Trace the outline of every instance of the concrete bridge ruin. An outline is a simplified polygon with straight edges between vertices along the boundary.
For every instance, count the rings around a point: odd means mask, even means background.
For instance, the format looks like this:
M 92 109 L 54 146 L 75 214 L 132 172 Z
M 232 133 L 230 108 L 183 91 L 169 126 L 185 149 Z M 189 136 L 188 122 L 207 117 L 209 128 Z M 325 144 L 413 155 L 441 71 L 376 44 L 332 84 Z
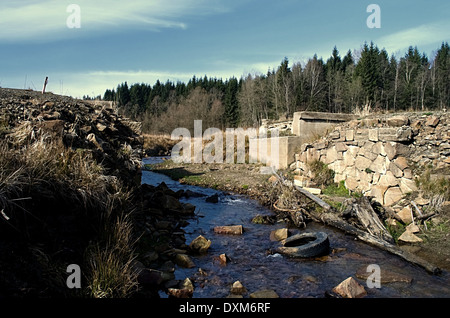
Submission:
M 319 112 L 295 112 L 292 121 L 284 121 L 272 123 L 264 123 L 263 127 L 269 130 L 278 129 L 290 131 L 290 135 L 278 137 L 279 151 L 278 155 L 279 161 L 279 168 L 283 169 L 288 168 L 291 163 L 295 162 L 295 154 L 298 153 L 301 145 L 308 142 L 312 142 L 322 136 L 332 131 L 335 126 L 344 122 L 350 121 L 356 118 L 354 115 L 346 114 L 327 113 Z M 270 162 L 265 162 L 265 158 L 259 158 L 262 163 L 270 164 Z M 270 142 L 267 142 L 268 147 L 268 153 L 271 153 Z M 259 142 L 266 142 L 264 139 L 260 139 Z

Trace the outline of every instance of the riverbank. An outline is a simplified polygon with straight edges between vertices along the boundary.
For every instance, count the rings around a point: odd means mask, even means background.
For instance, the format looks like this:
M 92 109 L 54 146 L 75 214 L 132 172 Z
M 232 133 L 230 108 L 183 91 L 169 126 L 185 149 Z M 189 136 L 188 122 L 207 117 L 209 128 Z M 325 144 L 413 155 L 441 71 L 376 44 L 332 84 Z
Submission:
M 271 207 L 275 201 L 279 198 L 280 193 L 276 191 L 277 187 L 273 185 L 276 179 L 268 175 L 264 175 L 260 174 L 260 166 L 249 164 L 230 165 L 224 164 L 177 164 L 170 160 L 167 160 L 161 163 L 147 168 L 153 171 L 167 175 L 174 179 L 186 184 L 217 189 L 222 191 L 242 194 L 257 200 L 263 205 Z M 416 235 L 424 241 L 422 243 L 406 244 L 400 244 L 401 248 L 417 255 L 444 270 L 449 271 L 450 251 L 450 244 L 448 239 L 450 236 L 450 205 L 444 204 L 437 219 L 427 222 L 427 229 L 421 227 L 420 232 Z M 342 192 L 337 191 L 333 194 L 321 197 L 333 206 L 339 208 L 344 201 L 350 197 L 341 195 Z M 395 228 L 390 228 L 397 239 L 399 235 L 397 232 L 404 230 L 404 226 L 400 224 Z M 293 178 L 292 173 L 288 170 L 281 172 L 288 179 Z

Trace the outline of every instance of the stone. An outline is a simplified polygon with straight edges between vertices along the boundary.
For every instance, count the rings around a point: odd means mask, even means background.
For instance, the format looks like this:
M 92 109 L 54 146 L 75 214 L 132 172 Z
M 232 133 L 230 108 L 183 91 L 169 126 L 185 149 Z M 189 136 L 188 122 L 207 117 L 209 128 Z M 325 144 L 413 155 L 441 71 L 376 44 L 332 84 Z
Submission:
M 400 188 L 404 194 L 409 193 L 411 193 L 418 190 L 416 183 L 416 182 L 410 179 L 404 178 L 400 178 L 400 183 L 399 181 Z
M 386 174 L 381 176 L 379 181 L 378 184 L 382 186 L 389 187 L 393 187 L 399 185 L 397 178 L 395 177 L 391 171 L 387 171 Z
M 355 161 L 355 166 L 358 170 L 363 171 L 367 168 L 371 166 L 372 162 L 371 160 L 362 156 L 358 156 Z
M 163 208 L 168 210 L 180 212 L 184 212 L 184 208 L 181 202 L 176 198 L 172 196 L 168 195 L 163 195 L 161 199 L 162 206 Z
M 249 295 L 250 298 L 271 298 L 276 299 L 274 298 L 279 298 L 279 295 L 273 290 L 267 289 L 265 290 L 261 290 L 254 292 Z
M 189 203 L 182 203 L 183 208 L 184 212 L 184 214 L 194 214 L 196 209 L 196 206 L 193 205 Z
M 414 234 L 414 233 L 418 233 L 420 232 L 420 228 L 416 224 L 412 223 L 410 224 L 406 227 L 406 231 L 407 231 Z
M 207 252 L 212 243 L 212 242 L 201 235 L 199 236 L 193 240 L 189 246 L 190 250 L 196 253 L 200 253 L 201 254 Z
M 345 181 L 345 185 L 347 189 L 351 191 L 355 191 L 359 186 L 359 181 L 357 180 L 353 177 L 347 177 Z
M 243 229 L 242 225 L 238 225 L 234 226 L 217 226 L 214 228 L 214 232 L 218 234 L 237 235 L 242 235 L 243 233 Z
M 412 131 L 411 127 L 401 127 L 403 128 L 399 128 L 396 133 L 396 137 L 395 141 L 402 142 L 410 141 L 412 138 Z
M 215 195 L 212 195 L 206 198 L 205 201 L 209 203 L 217 203 L 219 202 L 219 198 L 218 194 L 213 194 Z
M 330 147 L 332 148 L 328 148 L 326 152 L 326 158 L 324 161 L 325 164 L 329 164 L 334 162 L 339 159 L 342 159 L 342 154 L 338 153 L 338 152 L 336 149 L 336 147 Z
M 193 296 L 193 291 L 186 289 L 181 289 L 169 288 L 167 291 L 169 297 L 173 297 L 179 299 L 185 299 L 192 298 Z
M 150 286 L 156 286 L 160 285 L 164 281 L 163 277 L 162 272 L 157 270 L 145 268 L 146 269 L 141 269 L 138 274 L 137 281 L 138 279 L 139 284 Z
M 191 268 L 195 267 L 195 265 L 191 258 L 188 255 L 184 254 L 176 254 L 174 261 L 176 264 L 184 268 Z
M 289 233 L 287 228 L 281 228 L 283 229 L 279 229 L 271 231 L 270 236 L 270 240 L 273 241 L 281 241 L 287 238 Z
M 386 142 L 384 146 L 384 149 L 387 156 L 389 160 L 394 160 L 397 155 L 397 149 L 394 142 Z
M 384 205 L 384 200 L 385 192 L 387 191 L 387 187 L 382 186 L 378 185 L 376 185 L 372 187 L 370 194 L 370 196 L 374 197 L 374 199 L 382 205 Z
M 427 205 L 431 202 L 429 201 L 431 200 L 420 197 L 418 197 L 415 201 L 416 204 L 422 206 Z
M 308 177 L 300 175 L 301 176 L 296 175 L 295 177 L 294 175 L 294 184 L 298 186 L 303 187 L 307 186 L 310 180 Z
M 356 159 L 356 155 L 354 151 L 350 149 L 354 148 L 359 148 L 357 147 L 349 147 L 349 150 L 343 153 L 343 165 L 346 167 L 353 166 L 355 163 Z
M 394 162 L 402 171 L 409 167 L 409 165 L 406 158 L 402 156 L 394 160 Z
M 404 172 L 395 164 L 392 162 L 390 162 L 388 170 L 397 178 L 399 178 L 403 177 Z
M 374 143 L 376 144 L 372 147 L 372 152 L 373 152 L 378 155 L 380 155 L 384 157 L 387 155 L 385 151 L 385 148 L 383 142 L 379 141 L 381 142 Z
M 388 206 L 392 206 L 393 205 L 402 199 L 404 195 L 399 187 L 391 187 L 385 192 L 384 199 L 384 205 Z
M 316 195 L 320 195 L 321 194 L 321 190 L 320 188 L 316 188 L 304 187 L 303 189 L 311 193 L 312 194 Z
M 231 288 L 231 294 L 240 295 L 245 294 L 247 291 L 245 287 L 244 287 L 240 281 L 235 281 L 237 282 L 234 282 Z
M 272 175 L 268 180 L 269 183 L 273 184 L 277 182 L 278 180 L 278 178 L 274 175 Z
M 226 265 L 230 259 L 229 258 L 225 253 L 219 255 L 219 260 L 221 265 Z
M 345 131 L 345 137 L 346 141 L 354 141 L 354 133 L 355 133 L 353 129 L 349 129 Z
M 389 160 L 385 157 L 381 155 L 378 155 L 377 159 L 374 160 L 369 167 L 371 170 L 382 175 L 386 173 L 389 162 Z
M 407 179 L 413 179 L 413 175 L 412 170 L 407 168 L 408 169 L 404 169 L 403 172 L 403 177 Z
M 400 241 L 406 243 L 420 243 L 424 241 L 422 239 L 418 237 L 414 234 L 408 231 L 406 231 L 397 239 Z
M 395 127 L 399 127 L 404 126 L 409 124 L 409 120 L 407 116 L 402 115 L 398 115 L 387 119 L 386 122 L 389 125 L 387 126 Z
M 333 132 L 329 134 L 329 137 L 334 140 L 339 139 L 340 139 L 341 135 L 340 137 L 340 131 L 338 130 L 337 130 L 333 131 Z
M 396 214 L 397 217 L 401 219 L 403 223 L 408 224 L 412 222 L 411 208 L 409 205 L 405 207 L 397 213 Z
M 336 144 L 335 147 L 336 151 L 339 152 L 343 152 L 348 150 L 348 147 L 344 144 L 346 143 L 340 142 Z
M 427 126 L 435 128 L 439 123 L 440 121 L 439 117 L 433 116 L 429 116 L 426 121 L 425 124 Z
M 363 286 L 356 281 L 353 277 L 350 277 L 345 280 L 335 287 L 334 287 L 332 291 L 344 298 L 361 298 L 366 297 L 367 293 Z
M 376 142 L 378 142 L 379 138 L 378 133 L 378 129 L 369 129 L 368 134 L 368 140 Z

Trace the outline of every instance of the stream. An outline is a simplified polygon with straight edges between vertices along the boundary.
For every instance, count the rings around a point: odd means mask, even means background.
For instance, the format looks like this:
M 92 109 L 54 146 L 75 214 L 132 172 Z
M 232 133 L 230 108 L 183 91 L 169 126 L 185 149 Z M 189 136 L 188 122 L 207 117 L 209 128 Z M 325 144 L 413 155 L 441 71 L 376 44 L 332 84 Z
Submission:
M 330 252 L 328 256 L 312 259 L 295 259 L 280 255 L 274 250 L 281 245 L 269 239 L 271 231 L 287 227 L 286 223 L 277 223 L 273 225 L 254 224 L 250 221 L 257 215 L 273 215 L 273 211 L 261 205 L 256 201 L 241 195 L 226 193 L 212 189 L 181 184 L 164 175 L 148 171 L 143 171 L 141 182 L 156 186 L 163 182 L 174 191 L 189 190 L 205 195 L 200 197 L 181 198 L 180 202 L 187 202 L 196 206 L 196 217 L 192 218 L 184 229 L 187 245 L 200 234 L 212 242 L 207 254 L 192 257 L 196 267 L 188 269 L 177 267 L 175 273 L 176 279 L 181 280 L 189 277 L 195 286 L 193 298 L 224 298 L 230 295 L 231 284 L 239 280 L 247 290 L 245 297 L 254 292 L 269 289 L 274 291 L 282 298 L 325 297 L 325 292 L 330 291 L 341 282 L 351 276 L 366 288 L 368 298 L 400 298 L 431 297 L 445 298 L 450 297 L 450 274 L 445 271 L 439 276 L 429 274 L 423 269 L 387 252 L 375 248 L 337 230 L 314 222 L 307 223 L 306 231 L 319 231 L 327 233 L 330 241 Z M 411 282 L 398 282 L 382 283 L 380 288 L 368 288 L 365 279 L 357 278 L 356 272 L 366 272 L 367 267 L 372 264 L 380 266 L 381 270 L 400 274 L 411 279 Z M 223 235 L 214 233 L 214 226 L 243 225 L 244 231 L 242 236 Z M 205 198 L 218 193 L 219 203 L 207 203 Z M 218 256 L 224 253 L 230 258 L 226 265 L 219 263 Z M 162 158 L 146 158 L 143 164 L 152 164 L 161 162 Z M 297 228 L 289 228 L 291 235 L 305 231 Z M 159 292 L 162 299 L 168 296 L 163 292 Z

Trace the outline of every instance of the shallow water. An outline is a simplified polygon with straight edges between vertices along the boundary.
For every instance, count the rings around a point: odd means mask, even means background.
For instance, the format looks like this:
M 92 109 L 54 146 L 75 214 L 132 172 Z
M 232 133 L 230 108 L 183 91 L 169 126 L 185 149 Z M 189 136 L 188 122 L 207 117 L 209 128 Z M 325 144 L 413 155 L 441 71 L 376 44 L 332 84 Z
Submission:
M 175 191 L 182 189 L 201 193 L 207 196 L 219 194 L 219 203 L 205 203 L 205 197 L 181 199 L 182 202 L 189 202 L 197 207 L 196 216 L 185 229 L 186 245 L 201 234 L 213 242 L 206 255 L 191 256 L 197 267 L 191 269 L 177 268 L 175 272 L 176 278 L 182 280 L 189 277 L 195 285 L 194 298 L 221 298 L 229 296 L 231 285 L 236 281 L 240 281 L 249 292 L 243 296 L 259 290 L 272 289 L 282 298 L 313 297 L 324 297 L 325 293 L 352 275 L 365 287 L 369 297 L 450 297 L 450 274 L 446 272 L 439 276 L 430 275 L 423 269 L 409 263 L 398 257 L 359 241 L 335 229 L 311 222 L 307 226 L 306 231 L 322 231 L 329 235 L 331 253 L 328 256 L 316 259 L 293 259 L 273 252 L 280 244 L 269 240 L 270 232 L 275 229 L 287 227 L 284 222 L 273 225 L 263 225 L 250 223 L 253 217 L 259 215 L 273 215 L 272 211 L 262 206 L 256 201 L 241 195 L 230 195 L 220 191 L 181 184 L 166 176 L 144 170 L 141 182 L 157 186 L 162 182 Z M 377 264 L 382 269 L 408 276 L 413 279 L 411 283 L 399 282 L 381 284 L 381 288 L 369 288 L 365 280 L 356 278 L 356 271 L 361 270 L 366 271 L 369 264 Z M 245 228 L 242 236 L 221 235 L 214 233 L 213 227 L 224 225 L 241 225 Z M 230 258 L 226 266 L 219 263 L 218 256 L 224 253 Z M 146 164 L 159 162 L 161 158 L 150 158 L 143 160 Z M 294 234 L 305 230 L 291 228 L 290 232 Z M 206 275 L 199 273 L 200 268 Z M 163 292 L 160 297 L 167 297 Z

